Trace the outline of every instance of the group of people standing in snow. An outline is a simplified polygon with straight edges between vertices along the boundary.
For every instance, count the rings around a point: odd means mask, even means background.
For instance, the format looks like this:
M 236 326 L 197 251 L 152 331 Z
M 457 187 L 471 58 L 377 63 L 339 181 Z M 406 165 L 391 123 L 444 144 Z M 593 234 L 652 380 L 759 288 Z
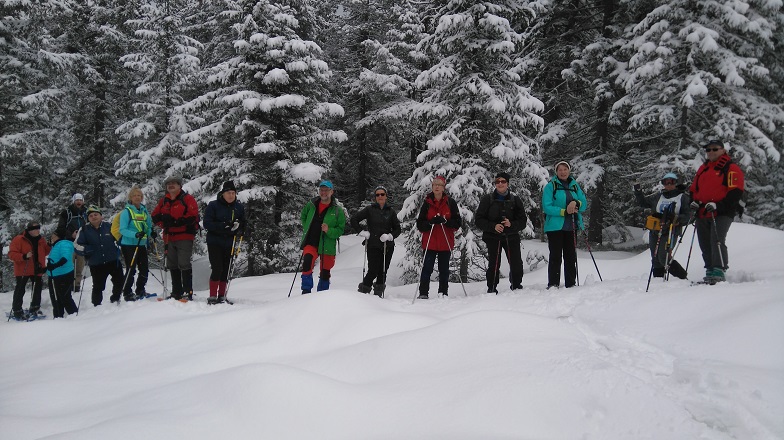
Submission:
M 157 251 L 155 224 L 163 231 L 164 263 L 172 275 L 172 299 L 193 299 L 192 253 L 200 224 L 199 207 L 194 197 L 183 190 L 181 176 L 171 175 L 164 182 L 165 192 L 151 213 L 145 208 L 143 192 L 136 186 L 129 191 L 127 203 L 113 223 L 105 222 L 100 207 L 85 205 L 84 196 L 75 193 L 69 206 L 60 213 L 58 225 L 51 237 L 51 244 L 40 234 L 41 224 L 32 220 L 11 243 L 8 256 L 13 261 L 16 282 L 10 318 L 23 319 L 22 301 L 28 281 L 33 285 L 28 317 L 40 316 L 42 275 L 47 273 L 55 318 L 78 312 L 71 291 L 81 291 L 85 264 L 91 269 L 93 306 L 101 305 L 108 277 L 112 283 L 111 302 L 132 301 L 147 296 L 146 285 L 149 274 L 148 240 L 152 241 Z M 663 190 L 646 198 L 639 183 L 633 189 L 638 204 L 654 212 L 646 226 L 651 232 L 649 243 L 652 259 L 651 274 L 655 277 L 674 276 L 685 279 L 687 270 L 672 258 L 672 244 L 693 221 L 709 283 L 724 281 L 729 262 L 725 238 L 735 215 L 742 214 L 741 199 L 744 189 L 744 174 L 727 153 L 722 141 L 711 141 L 705 146 L 706 158 L 687 190 L 674 172 L 666 173 L 661 180 Z M 482 197 L 474 217 L 487 249 L 487 293 L 498 293 L 502 252 L 510 265 L 510 289 L 522 289 L 523 268 L 520 241 L 528 220 L 522 199 L 510 190 L 510 174 L 498 171 L 494 179 L 494 189 Z M 584 228 L 582 213 L 587 209 L 587 199 L 566 161 L 556 162 L 553 176 L 542 190 L 542 210 L 550 254 L 547 289 L 560 287 L 562 266 L 565 288 L 575 286 L 577 274 L 576 234 Z M 318 196 L 307 202 L 301 212 L 301 293 L 310 293 L 314 286 L 313 272 L 316 262 L 320 262 L 316 291 L 328 290 L 337 252 L 337 240 L 346 232 L 346 210 L 334 196 L 334 185 L 325 179 L 318 185 Z M 463 225 L 459 207 L 446 191 L 446 177 L 436 175 L 418 213 L 415 225 L 422 235 L 423 258 L 418 293 L 420 300 L 429 298 L 430 278 L 438 262 L 438 294 L 448 296 L 449 262 L 455 243 L 455 232 Z M 209 304 L 225 301 L 230 265 L 246 226 L 245 210 L 233 182 L 227 181 L 206 209 L 203 223 L 211 268 Z M 358 287 L 358 291 L 384 297 L 386 276 L 401 228 L 397 213 L 388 203 L 387 188 L 378 185 L 373 192 L 374 201 L 348 218 L 351 225 L 364 239 L 368 269 Z

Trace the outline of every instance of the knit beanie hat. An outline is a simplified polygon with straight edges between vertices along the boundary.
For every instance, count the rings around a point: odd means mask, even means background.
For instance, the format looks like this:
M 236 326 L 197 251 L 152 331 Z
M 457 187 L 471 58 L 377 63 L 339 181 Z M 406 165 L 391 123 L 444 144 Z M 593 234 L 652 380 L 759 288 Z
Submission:
M 566 161 L 562 161 L 564 160 L 557 162 L 554 167 L 555 170 L 557 170 L 558 166 L 562 164 L 566 166 L 569 171 L 571 171 L 571 167 L 569 163 Z
M 433 180 L 441 180 L 445 186 L 446 183 L 446 178 L 443 176 L 435 176 Z
M 224 182 L 223 186 L 220 192 L 235 191 L 236 193 L 236 188 L 233 182 L 234 181 L 227 181 L 225 182 Z
M 100 208 L 95 205 L 90 205 L 87 210 L 86 212 L 88 216 L 92 213 L 95 212 L 102 214 Z
M 85 200 L 83 195 L 80 193 L 75 193 L 72 197 L 72 203 L 78 200 L 82 200 L 83 201 Z
M 504 179 L 508 182 L 510 181 L 510 177 L 509 173 L 505 172 L 499 172 L 495 174 L 495 179 Z

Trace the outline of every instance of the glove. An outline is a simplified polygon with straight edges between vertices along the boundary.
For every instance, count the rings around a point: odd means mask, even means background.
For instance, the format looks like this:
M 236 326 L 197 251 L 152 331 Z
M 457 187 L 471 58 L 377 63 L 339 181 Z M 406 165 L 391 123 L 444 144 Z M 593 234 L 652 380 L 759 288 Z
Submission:
M 151 230 L 150 236 L 152 239 L 156 239 L 158 236 L 157 232 L 153 230 L 152 232 Z
M 225 222 L 224 225 L 224 229 L 227 231 L 231 230 L 231 229 L 233 225 L 231 222 Z
M 43 267 L 37 264 L 36 263 L 35 269 L 35 273 L 36 275 L 43 274 L 46 272 L 46 267 Z
M 140 231 L 136 233 L 135 236 L 137 239 L 141 239 L 145 237 L 145 232 Z
M 238 221 L 235 221 L 231 227 L 231 231 L 234 232 L 238 229 L 240 225 Z
M 181 226 L 185 225 L 185 221 L 183 218 L 179 218 L 177 219 L 173 219 L 172 222 L 172 226 Z
M 370 238 L 370 232 L 366 230 L 362 230 L 358 235 L 364 239 L 366 240 Z
M 394 239 L 393 235 L 388 233 L 386 234 L 382 234 L 380 237 L 380 241 L 383 242 L 393 241 Z
M 446 219 L 442 216 L 441 215 L 437 215 L 435 216 L 428 222 L 432 225 L 434 225 L 446 223 Z
M 716 211 L 717 208 L 716 203 L 712 202 L 710 202 L 705 205 L 705 210 L 710 213 Z
M 161 216 L 161 222 L 165 227 L 169 227 L 174 225 L 173 223 L 174 221 L 170 214 L 164 214 L 162 215 Z
M 641 185 L 639 183 L 635 183 L 633 186 L 634 191 L 641 191 Z
M 696 210 L 699 209 L 700 205 L 699 202 L 695 201 L 692 201 L 689 206 L 692 210 Z

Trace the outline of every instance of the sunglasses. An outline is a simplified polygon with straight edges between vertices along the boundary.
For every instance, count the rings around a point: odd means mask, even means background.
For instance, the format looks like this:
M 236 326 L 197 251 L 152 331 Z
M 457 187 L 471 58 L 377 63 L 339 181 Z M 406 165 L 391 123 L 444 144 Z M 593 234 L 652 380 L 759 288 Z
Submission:
M 720 150 L 722 148 L 718 147 L 713 147 L 715 148 L 705 148 L 705 151 L 708 152 L 715 152 Z
M 375 197 L 385 197 L 386 195 L 386 193 L 375 193 Z
M 504 184 L 508 183 L 508 181 L 504 179 L 496 179 L 495 182 L 495 184 Z
M 665 185 L 675 184 L 677 182 L 674 180 L 670 179 L 667 179 L 662 181 L 662 183 Z

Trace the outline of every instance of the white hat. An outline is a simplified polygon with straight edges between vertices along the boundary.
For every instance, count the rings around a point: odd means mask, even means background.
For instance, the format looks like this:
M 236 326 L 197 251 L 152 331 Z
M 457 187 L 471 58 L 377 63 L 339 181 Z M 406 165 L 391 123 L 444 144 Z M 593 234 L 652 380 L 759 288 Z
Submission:
M 80 193 L 75 193 L 72 197 L 72 203 L 78 200 L 82 200 L 83 201 L 85 200 L 83 195 Z

